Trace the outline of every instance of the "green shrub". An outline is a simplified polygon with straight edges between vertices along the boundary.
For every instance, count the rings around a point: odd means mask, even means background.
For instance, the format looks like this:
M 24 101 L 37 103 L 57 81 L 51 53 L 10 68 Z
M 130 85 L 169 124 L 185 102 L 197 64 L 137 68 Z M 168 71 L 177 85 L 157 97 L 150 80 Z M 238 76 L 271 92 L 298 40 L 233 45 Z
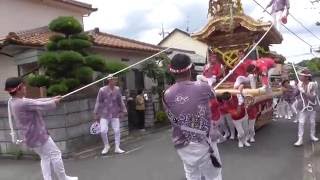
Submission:
M 50 82 L 49 78 L 46 76 L 42 75 L 38 75 L 30 74 L 27 79 L 27 83 L 31 86 L 36 87 L 42 87 L 47 86 L 45 87 L 49 86 Z
M 49 42 L 46 46 L 47 50 L 50 51 L 57 51 L 58 50 L 58 46 L 56 42 Z
M 158 111 L 157 113 L 156 111 L 156 123 L 168 123 L 168 118 L 166 113 L 162 111 Z
M 61 41 L 57 42 L 57 46 L 59 50 L 67 50 L 65 51 L 69 50 L 73 50 L 71 42 L 69 39 L 62 39 L 64 40 L 59 40 Z
M 106 72 L 109 73 L 114 73 L 127 67 L 127 65 L 123 63 L 116 61 L 106 61 Z
M 65 79 L 61 82 L 64 83 L 68 88 L 68 90 L 73 90 L 77 88 L 80 84 L 80 81 L 78 79 L 68 78 L 70 79 Z
M 79 79 L 80 82 L 84 84 L 89 83 L 92 81 L 93 73 L 93 69 L 87 66 L 82 66 L 84 67 L 81 67 L 75 70 L 74 74 L 77 79 Z
M 91 47 L 92 45 L 93 44 L 89 41 L 80 39 L 70 39 L 70 43 L 73 50 L 79 50 Z
M 64 51 L 59 53 L 60 61 L 59 61 L 60 63 L 69 65 L 82 64 L 84 63 L 84 58 L 80 53 L 73 51 Z
M 63 83 L 59 83 L 61 84 L 55 84 L 50 86 L 47 91 L 47 94 L 51 96 L 60 95 L 66 94 L 68 91 L 68 87 Z
M 86 48 L 88 48 L 92 46 L 91 42 L 87 41 L 88 40 L 76 39 L 63 39 L 65 40 L 60 40 L 57 45 L 60 50 L 80 50 Z
M 70 37 L 70 38 L 75 39 L 79 39 L 88 41 L 92 41 L 91 40 L 90 36 L 84 33 L 79 33 L 81 34 L 75 34 L 71 36 Z
M 59 17 L 53 20 L 49 25 L 49 30 L 57 32 L 62 33 L 68 36 L 68 35 L 81 33 L 83 30 L 83 28 L 81 24 L 78 20 L 71 16 L 62 16 L 64 17 Z
M 49 40 L 52 42 L 56 42 L 56 43 L 60 41 L 61 40 L 65 39 L 65 36 L 58 34 L 50 36 Z
M 40 66 L 42 66 L 46 67 L 52 65 L 56 65 L 59 61 L 59 57 L 57 53 L 53 52 L 45 52 L 40 56 L 38 61 Z
M 85 50 L 92 46 L 92 37 L 83 32 L 83 28 L 80 22 L 76 18 L 70 17 L 60 17 L 53 20 L 49 25 L 49 29 L 56 33 L 50 37 L 50 41 L 47 45 L 46 52 L 41 55 L 38 60 L 38 64 L 44 71 L 45 76 L 37 76 L 33 75 L 29 77 L 29 84 L 32 86 L 44 86 L 48 87 L 48 94 L 51 95 L 63 94 L 73 90 L 84 84 L 92 82 L 94 70 L 101 73 L 105 73 L 107 70 L 104 58 L 100 56 L 91 55 Z M 118 63 L 113 63 L 117 65 L 109 66 L 116 70 L 120 69 L 122 65 Z
M 90 55 L 85 58 L 85 62 L 87 66 L 91 67 L 93 70 L 102 72 L 106 72 L 106 63 L 104 59 L 105 58 L 99 55 Z

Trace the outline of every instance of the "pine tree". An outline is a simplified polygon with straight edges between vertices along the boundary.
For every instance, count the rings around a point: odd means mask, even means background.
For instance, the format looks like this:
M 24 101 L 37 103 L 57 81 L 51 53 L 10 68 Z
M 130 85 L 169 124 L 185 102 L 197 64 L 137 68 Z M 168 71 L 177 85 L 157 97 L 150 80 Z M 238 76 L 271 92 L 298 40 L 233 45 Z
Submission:
M 31 86 L 40 87 L 47 87 L 47 95 L 53 95 L 64 94 L 93 81 L 93 72 L 108 73 L 113 73 L 114 71 L 119 69 L 112 70 L 112 63 L 109 68 L 107 64 L 102 56 L 89 54 L 86 50 L 92 46 L 90 36 L 83 32 L 83 26 L 73 17 L 68 16 L 66 17 L 60 17 L 52 21 L 49 25 L 49 29 L 55 33 L 55 35 L 51 36 L 49 42 L 46 47 L 46 51 L 39 57 L 38 62 L 39 65 L 44 72 L 44 75 L 29 75 L 28 82 Z M 117 65 L 123 67 L 122 65 L 117 62 Z

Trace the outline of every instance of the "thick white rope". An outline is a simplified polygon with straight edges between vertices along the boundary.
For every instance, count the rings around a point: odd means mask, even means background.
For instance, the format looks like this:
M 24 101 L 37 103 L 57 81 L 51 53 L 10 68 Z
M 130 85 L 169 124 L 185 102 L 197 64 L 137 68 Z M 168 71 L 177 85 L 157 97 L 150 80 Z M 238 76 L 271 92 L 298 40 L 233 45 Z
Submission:
M 12 98 L 10 97 L 8 101 L 8 118 L 10 130 L 11 139 L 14 144 L 16 142 L 16 138 L 15 134 L 16 135 L 13 128 L 12 116 L 11 109 L 11 102 Z
M 300 92 L 300 96 L 302 100 L 303 106 L 302 110 L 300 111 L 302 112 L 306 110 L 308 111 L 312 111 L 315 109 L 310 105 L 317 105 L 317 101 L 319 106 L 320 105 L 320 101 L 318 96 L 316 97 L 315 102 L 311 102 L 309 99 L 307 105 L 304 99 L 301 90 Z M 293 62 L 292 61 L 292 66 L 294 70 L 296 77 L 299 83 L 300 82 L 301 82 L 298 75 L 297 71 Z
M 112 77 L 131 68 L 144 62 L 151 59 L 152 58 L 161 54 L 162 53 L 166 52 L 167 51 L 172 48 L 167 48 L 157 53 L 142 60 L 138 61 L 138 62 L 131 65 L 116 72 L 108 75 L 108 76 L 102 78 L 87 85 L 71 92 L 63 96 L 62 95 L 62 99 L 67 97 L 80 91 L 91 86 L 100 82 L 104 80 Z
M 22 140 L 18 140 L 16 134 L 14 130 L 12 118 L 11 106 L 11 102 L 12 98 L 11 96 L 8 101 L 8 118 L 10 130 L 10 134 L 12 143 L 17 144 L 21 144 L 22 142 Z
M 272 28 L 274 25 L 274 24 L 273 22 L 269 28 L 259 40 L 251 49 L 239 62 L 234 68 L 230 71 L 229 72 L 214 88 L 215 91 L 222 83 L 223 83 L 228 79 L 231 74 L 233 74 L 233 73 L 244 61 L 255 49 L 261 42 L 269 32 Z

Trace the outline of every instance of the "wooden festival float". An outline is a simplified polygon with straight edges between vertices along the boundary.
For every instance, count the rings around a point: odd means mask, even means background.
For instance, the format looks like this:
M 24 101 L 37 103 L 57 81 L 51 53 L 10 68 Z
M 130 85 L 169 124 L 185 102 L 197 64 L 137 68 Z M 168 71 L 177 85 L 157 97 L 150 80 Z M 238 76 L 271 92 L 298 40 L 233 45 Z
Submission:
M 207 44 L 211 52 L 217 53 L 222 61 L 225 69 L 225 75 L 231 70 L 240 62 L 241 58 L 240 56 L 241 52 L 248 52 L 262 37 L 268 30 L 272 24 L 271 22 L 266 22 L 258 21 L 244 14 L 241 2 L 240 0 L 210 0 L 208 15 L 209 15 L 208 22 L 202 30 L 192 35 L 193 38 L 198 40 Z M 283 59 L 281 55 L 278 55 L 269 51 L 269 46 L 272 44 L 279 44 L 283 41 L 282 36 L 276 28 L 272 26 L 272 28 L 258 46 L 250 55 L 250 59 L 255 60 L 263 57 L 272 55 L 273 59 L 281 59 L 282 62 L 276 60 L 277 66 L 273 71 L 269 79 L 271 83 L 272 91 L 266 92 L 262 92 L 258 88 L 262 86 L 258 78 L 257 89 L 252 89 L 249 86 L 244 89 L 243 93 L 245 97 L 245 104 L 248 105 L 260 106 L 256 126 L 257 128 L 261 127 L 271 121 L 273 116 L 273 97 L 278 96 L 282 94 L 279 81 L 280 83 L 282 79 Z M 239 93 L 233 86 L 235 79 L 231 76 L 216 89 L 216 93 L 229 92 L 233 94 Z

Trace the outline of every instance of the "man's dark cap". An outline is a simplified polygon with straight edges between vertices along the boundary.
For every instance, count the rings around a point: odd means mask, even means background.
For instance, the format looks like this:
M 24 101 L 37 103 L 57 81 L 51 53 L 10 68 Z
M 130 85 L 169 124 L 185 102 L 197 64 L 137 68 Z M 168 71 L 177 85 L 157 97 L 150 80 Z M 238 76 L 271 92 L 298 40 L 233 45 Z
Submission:
M 177 54 L 172 58 L 170 66 L 170 72 L 178 74 L 178 73 L 182 73 L 187 71 L 192 67 L 192 63 L 190 57 L 184 54 Z
M 5 83 L 5 91 L 7 91 L 11 93 L 11 92 L 15 92 L 18 88 L 23 82 L 23 79 L 19 77 L 11 77 L 7 79 Z

